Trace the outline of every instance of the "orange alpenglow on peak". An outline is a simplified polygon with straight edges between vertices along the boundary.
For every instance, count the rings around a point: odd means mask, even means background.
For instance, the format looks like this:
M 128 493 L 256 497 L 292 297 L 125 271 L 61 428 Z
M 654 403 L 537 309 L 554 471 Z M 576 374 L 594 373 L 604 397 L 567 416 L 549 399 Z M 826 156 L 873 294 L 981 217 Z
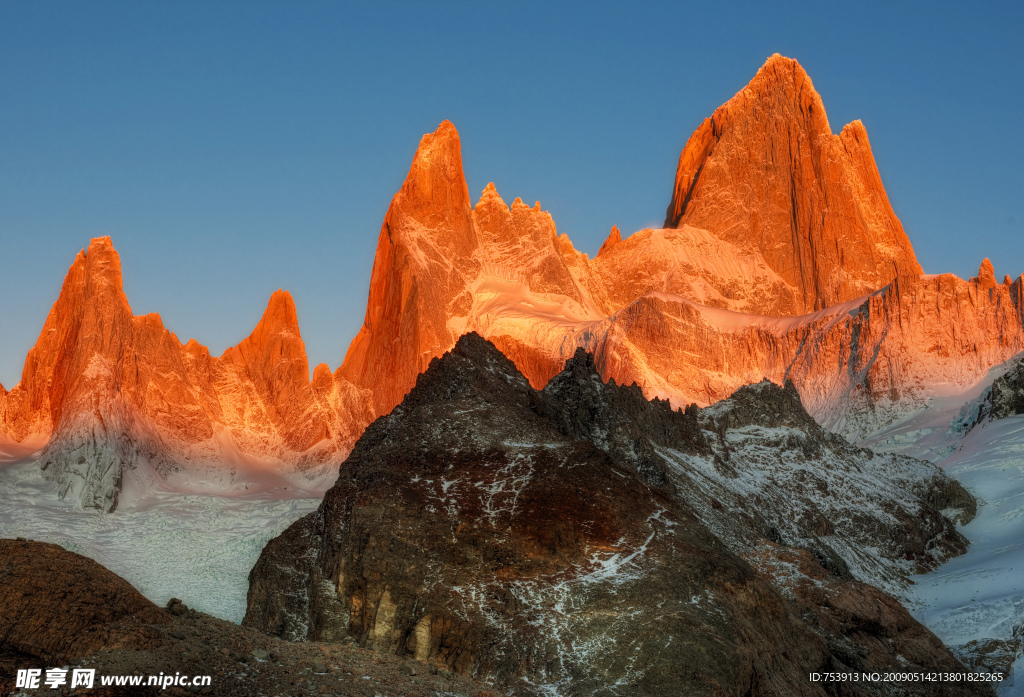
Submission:
M 564 296 L 581 308 L 595 304 L 579 280 L 590 272 L 580 268 L 587 260 L 564 238 L 559 238 L 550 214 L 536 203 L 531 207 L 517 197 L 507 206 L 491 182 L 484 188 L 475 207 L 470 208 L 462 166 L 458 134 L 448 121 L 422 138 L 405 183 L 392 200 L 379 237 L 365 319 L 338 372 L 358 388 L 372 390 L 375 413 L 388 413 L 415 384 L 417 376 L 428 367 L 430 360 L 449 350 L 474 320 L 475 288 L 500 276 L 505 280 L 530 276 L 529 291 Z
M 993 264 L 989 258 L 984 258 L 979 268 L 977 279 L 980 287 L 987 289 L 996 287 L 998 285 L 995 276 Z
M 466 182 L 463 173 L 459 133 L 449 121 L 443 121 L 433 133 L 423 135 L 404 184 L 392 200 L 381 229 L 373 267 L 366 315 L 361 329 L 350 345 L 338 374 L 358 386 L 374 389 L 375 411 L 385 413 L 398 403 L 433 357 L 446 350 L 450 341 L 449 316 L 460 313 L 451 305 L 480 268 L 473 254 L 478 244 Z M 450 270 L 437 278 L 424 266 L 426 249 L 454 263 Z M 491 189 L 490 185 L 480 199 L 492 200 Z
M 701 228 L 744 251 L 758 253 L 794 292 L 798 311 L 809 312 L 870 293 L 900 275 L 919 275 L 922 271 L 902 226 L 889 204 L 862 122 L 854 121 L 833 135 L 821 99 L 804 69 L 794 60 L 776 54 L 769 58 L 748 85 L 701 124 L 680 154 L 674 190 L 665 223 L 666 228 Z
M 155 313 L 134 317 L 122 287 L 121 264 L 110 238 L 96 238 L 75 259 L 35 346 L 28 352 L 21 382 L 5 395 L 0 410 L 0 434 L 16 442 L 34 444 L 29 453 L 46 443 L 39 460 L 45 476 L 58 482 L 60 496 L 79 501 L 81 507 L 109 511 L 117 506 L 123 474 L 137 470 L 142 456 L 157 474 L 181 473 L 183 467 L 234 469 L 272 460 L 285 470 L 299 468 L 311 471 L 344 454 L 373 416 L 367 396 L 323 369 L 318 369 L 316 388 L 310 383 L 306 356 L 291 295 L 281 289 L 273 294 L 259 323 L 250 336 L 217 358 L 193 338 L 183 345 Z
M 600 256 L 622 240 L 620 232 L 617 225 L 613 225 L 608 236 L 602 245 L 598 252 L 598 256 Z

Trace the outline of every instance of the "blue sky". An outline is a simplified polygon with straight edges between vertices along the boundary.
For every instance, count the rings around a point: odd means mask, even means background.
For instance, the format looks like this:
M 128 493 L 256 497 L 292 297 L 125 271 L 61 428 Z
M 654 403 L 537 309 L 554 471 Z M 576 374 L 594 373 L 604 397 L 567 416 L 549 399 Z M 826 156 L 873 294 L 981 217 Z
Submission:
M 1024 132 L 1024 14 L 1017 3 L 911 3 L 701 4 L 551 3 L 0 2 L 0 383 L 12 387 L 76 253 L 94 236 L 111 235 L 122 258 L 126 292 L 136 314 L 156 311 L 183 341 L 192 336 L 219 353 L 251 332 L 274 289 L 292 291 L 310 359 L 337 367 L 362 320 L 377 235 L 391 197 L 402 183 L 420 136 L 450 118 L 461 132 L 466 180 L 474 197 L 491 180 L 505 199 L 539 200 L 580 249 L 593 255 L 614 223 L 626 234 L 664 220 L 679 151 L 694 128 L 747 82 L 774 51 L 799 59 L 821 93 L 834 131 L 857 117 L 865 122 L 886 188 L 926 271 L 973 275 L 984 255 L 992 257 L 998 275 L 1024 273 Z

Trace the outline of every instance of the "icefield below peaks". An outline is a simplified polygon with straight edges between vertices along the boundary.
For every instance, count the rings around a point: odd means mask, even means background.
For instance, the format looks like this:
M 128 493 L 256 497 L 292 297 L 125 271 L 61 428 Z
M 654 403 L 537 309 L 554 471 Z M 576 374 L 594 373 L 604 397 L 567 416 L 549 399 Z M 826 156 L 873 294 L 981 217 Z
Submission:
M 1014 659 L 1005 681 L 996 689 L 1000 697 L 1024 697 L 1024 662 L 1021 655 L 1024 642 L 1015 645 L 1014 639 L 1024 633 L 1024 414 L 995 421 L 984 420 L 965 435 L 957 426 L 963 414 L 975 404 L 995 377 L 1006 371 L 1001 365 L 976 385 L 961 394 L 933 398 L 928 407 L 913 414 L 901 422 L 861 443 L 872 448 L 931 460 L 970 491 L 978 501 L 978 515 L 968 524 L 957 528 L 970 542 L 967 553 L 948 561 L 931 573 L 911 577 L 915 584 L 908 587 L 901 599 L 916 619 L 930 629 L 963 660 L 978 655 L 979 649 L 996 642 L 1006 642 L 1005 660 Z
M 249 573 L 265 544 L 300 517 L 316 509 L 321 499 L 301 487 L 262 489 L 258 493 L 223 496 L 155 490 L 134 506 L 120 508 L 111 513 L 84 512 L 57 497 L 57 484 L 44 480 L 35 461 L 0 466 L 0 538 L 20 537 L 57 544 L 71 551 L 93 559 L 134 585 L 146 598 L 163 607 L 172 596 L 198 610 L 238 624 L 245 615 Z
M 915 584 L 907 590 L 905 601 L 912 614 L 951 647 L 960 648 L 991 639 L 1009 640 L 1024 627 L 1024 415 L 986 423 L 969 433 L 957 450 L 938 464 L 974 494 L 980 503 L 977 517 L 959 530 L 971 541 L 967 553 L 944 564 L 932 573 L 913 577 Z M 1024 696 L 1024 663 L 1017 648 L 1011 676 L 997 692 L 1001 695 Z

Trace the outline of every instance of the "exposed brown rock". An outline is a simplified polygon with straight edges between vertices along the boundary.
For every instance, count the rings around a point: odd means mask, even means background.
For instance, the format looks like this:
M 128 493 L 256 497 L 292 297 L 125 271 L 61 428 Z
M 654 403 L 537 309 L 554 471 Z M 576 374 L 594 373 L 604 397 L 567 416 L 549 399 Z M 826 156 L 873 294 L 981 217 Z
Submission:
M 566 695 L 593 695 L 614 685 L 628 695 L 820 695 L 826 689 L 806 678 L 814 670 L 877 670 L 897 664 L 896 652 L 901 650 L 916 669 L 961 669 L 939 641 L 882 592 L 826 570 L 811 552 L 747 536 L 756 549 L 776 546 L 772 558 L 805 568 L 806 589 L 785 589 L 786 576 L 740 557 L 707 528 L 684 495 L 673 495 L 660 448 L 713 458 L 695 409 L 682 414 L 663 402 L 645 402 L 638 389 L 602 385 L 591 357 L 579 353 L 543 392 L 537 392 L 491 344 L 470 333 L 427 369 L 399 407 L 367 428 L 318 511 L 303 518 L 267 546 L 250 576 L 249 607 L 243 624 L 286 638 L 334 641 L 348 639 L 388 654 L 434 662 L 516 694 L 536 694 L 551 687 Z M 964 683 L 922 687 L 911 684 L 857 685 L 848 694 L 987 694 L 987 687 Z M 833 439 L 792 403 L 795 392 L 790 387 L 769 419 L 817 430 L 819 439 Z M 843 446 L 863 462 L 864 454 L 844 442 Z M 732 510 L 732 519 L 750 518 L 749 512 Z
M 254 695 L 344 695 L 348 697 L 373 697 L 383 690 L 413 697 L 449 694 L 461 697 L 496 697 L 482 686 L 435 665 L 403 660 L 343 644 L 284 641 L 192 610 L 172 600 L 167 609 L 158 609 L 124 581 L 95 562 L 53 545 L 26 541 L 0 540 L 0 695 L 26 694 L 15 687 L 16 671 L 31 668 L 45 670 L 57 667 L 95 669 L 93 689 L 70 691 L 66 684 L 60 694 L 84 694 L 111 697 L 214 695 L 222 697 L 250 697 Z M 211 676 L 210 686 L 147 686 L 149 676 Z M 102 678 L 112 676 L 142 676 L 142 687 L 102 686 Z
M 103 649 L 154 646 L 160 643 L 160 635 L 149 626 L 167 623 L 167 615 L 121 578 L 90 559 L 67 551 L 57 545 L 26 541 L 0 540 L 0 654 L 8 659 L 20 656 L 44 659 L 55 663 L 81 657 Z

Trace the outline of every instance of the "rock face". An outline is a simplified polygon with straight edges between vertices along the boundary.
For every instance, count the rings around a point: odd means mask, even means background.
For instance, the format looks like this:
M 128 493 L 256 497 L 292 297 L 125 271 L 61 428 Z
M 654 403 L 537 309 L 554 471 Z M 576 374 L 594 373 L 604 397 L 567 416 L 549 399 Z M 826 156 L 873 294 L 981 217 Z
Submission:
M 43 440 L 41 464 L 45 474 L 59 482 L 62 495 L 79 501 L 83 507 L 109 511 L 116 507 L 125 474 L 149 468 L 161 475 L 232 477 L 240 468 L 277 463 L 282 470 L 308 470 L 343 457 L 372 415 L 367 397 L 339 376 L 318 367 L 311 383 L 292 298 L 284 291 L 276 292 L 252 335 L 217 358 L 193 339 L 185 344 L 163 326 L 159 315 L 134 316 L 122 289 L 120 262 L 109 238 L 97 238 L 76 258 L 37 342 L 28 355 L 21 382 L 5 396 L 0 417 L 2 429 L 12 441 Z
M 950 427 L 953 432 L 966 433 L 987 420 L 995 421 L 1024 413 L 1024 361 L 1019 360 L 1002 375 L 996 378 L 991 385 L 976 399 L 962 406 L 959 414 L 952 419 Z
M 359 645 L 435 663 L 517 694 L 597 694 L 613 689 L 629 694 L 823 695 L 805 675 L 812 670 L 878 669 L 903 657 L 918 669 L 960 669 L 951 655 L 896 602 L 862 580 L 924 568 L 963 549 L 963 540 L 926 499 L 942 483 L 969 517 L 973 499 L 934 467 L 908 458 L 876 457 L 819 428 L 801 407 L 793 387 L 757 386 L 712 410 L 674 411 L 667 402 L 646 402 L 639 388 L 602 383 L 592 358 L 582 351 L 539 393 L 491 343 L 469 333 L 447 354 L 433 361 L 401 405 L 366 429 L 317 512 L 305 517 L 269 543 L 250 575 L 249 607 L 243 624 L 286 638 L 337 641 L 352 637 Z M 856 558 L 834 541 L 868 520 L 882 539 Z M 934 691 L 907 683 L 898 694 L 985 694 L 983 687 L 947 684 Z M 881 693 L 883 687 L 864 685 L 861 694 Z M 864 510 L 864 495 L 878 508 Z M 857 507 L 859 519 L 844 520 Z
M 85 694 L 105 697 L 212 694 L 222 697 L 250 697 L 254 695 L 297 695 L 340 694 L 353 697 L 373 697 L 385 683 L 391 693 L 417 697 L 441 694 L 488 696 L 475 682 L 415 661 L 382 660 L 379 654 L 348 645 L 284 641 L 186 608 L 173 598 L 165 611 L 154 606 L 123 580 L 96 563 L 52 544 L 0 539 L 0 695 L 35 694 L 35 690 L 16 687 L 17 670 L 40 669 L 40 690 L 46 691 L 46 670 L 58 667 L 67 668 L 66 683 L 71 683 L 72 669 L 95 669 L 94 687 L 83 691 L 55 690 L 49 694 Z M 212 676 L 209 686 L 107 686 L 102 683 L 110 676 L 155 676 L 159 674 L 191 678 L 198 674 Z
M 385 413 L 399 403 L 431 360 L 445 352 L 479 315 L 499 308 L 488 308 L 488 299 L 500 294 L 535 295 L 552 300 L 551 311 L 575 318 L 597 317 L 605 309 L 598 284 L 588 277 L 586 257 L 575 251 L 566 237 L 557 235 L 552 217 L 537 204 L 532 208 L 517 199 L 508 207 L 489 183 L 475 207 L 471 207 L 463 173 L 459 137 L 453 125 L 446 121 L 432 134 L 424 135 L 406 180 L 390 206 L 380 233 L 364 325 L 350 346 L 339 374 L 360 388 L 372 390 L 376 413 Z
M 960 391 L 980 380 L 990 368 L 1008 360 L 1024 349 L 1020 295 L 1021 282 L 984 289 L 978 279 L 964 281 L 952 275 L 901 277 L 876 294 L 797 318 L 772 318 L 739 314 L 702 306 L 677 296 L 651 293 L 609 318 L 605 325 L 580 328 L 574 339 L 595 352 L 603 376 L 643 385 L 647 396 L 661 396 L 678 405 L 693 401 L 706 405 L 727 396 L 741 385 L 767 378 L 777 382 L 792 379 L 809 411 L 821 424 L 857 440 L 925 404 L 931 395 Z
M 159 635 L 148 625 L 168 623 L 168 616 L 125 581 L 92 560 L 67 551 L 56 545 L 35 542 L 0 540 L 0 655 L 6 663 L 17 658 L 39 658 L 56 663 L 88 655 L 102 649 L 134 647 L 159 644 Z
M 865 295 L 883 286 L 897 276 L 921 274 L 912 247 L 888 201 L 862 122 L 848 123 L 837 136 L 832 133 L 822 102 L 805 71 L 795 60 L 773 55 L 744 89 L 705 120 L 688 141 L 680 157 L 665 228 L 691 227 L 708 231 L 743 252 L 759 254 L 792 294 L 792 305 L 757 309 L 758 314 L 803 314 Z
M 1010 417 L 1015 415 L 1024 414 L 1024 362 L 1019 362 L 1014 368 L 1004 375 L 996 379 L 991 387 L 989 398 L 990 405 L 989 414 L 991 419 L 996 420 Z
M 683 150 L 666 230 L 642 230 L 624 239 L 615 227 L 593 260 L 575 250 L 546 212 L 516 200 L 509 208 L 490 184 L 470 209 L 457 133 L 448 121 L 423 139 L 406 182 L 393 201 L 380 236 L 366 319 L 339 372 L 356 386 L 373 392 L 375 413 L 387 413 L 414 386 L 416 375 L 468 330 L 492 340 L 537 388 L 544 386 L 580 346 L 595 354 L 602 378 L 641 385 L 647 397 L 667 398 L 676 406 L 714 403 L 751 381 L 792 379 L 815 419 L 856 439 L 884 426 L 941 391 L 966 387 L 1024 348 L 1022 280 L 996 285 L 991 262 L 968 282 L 949 275 L 923 277 L 912 248 L 888 202 L 862 125 L 857 121 L 832 135 L 819 95 L 797 62 L 773 55 L 748 85 L 701 126 Z

